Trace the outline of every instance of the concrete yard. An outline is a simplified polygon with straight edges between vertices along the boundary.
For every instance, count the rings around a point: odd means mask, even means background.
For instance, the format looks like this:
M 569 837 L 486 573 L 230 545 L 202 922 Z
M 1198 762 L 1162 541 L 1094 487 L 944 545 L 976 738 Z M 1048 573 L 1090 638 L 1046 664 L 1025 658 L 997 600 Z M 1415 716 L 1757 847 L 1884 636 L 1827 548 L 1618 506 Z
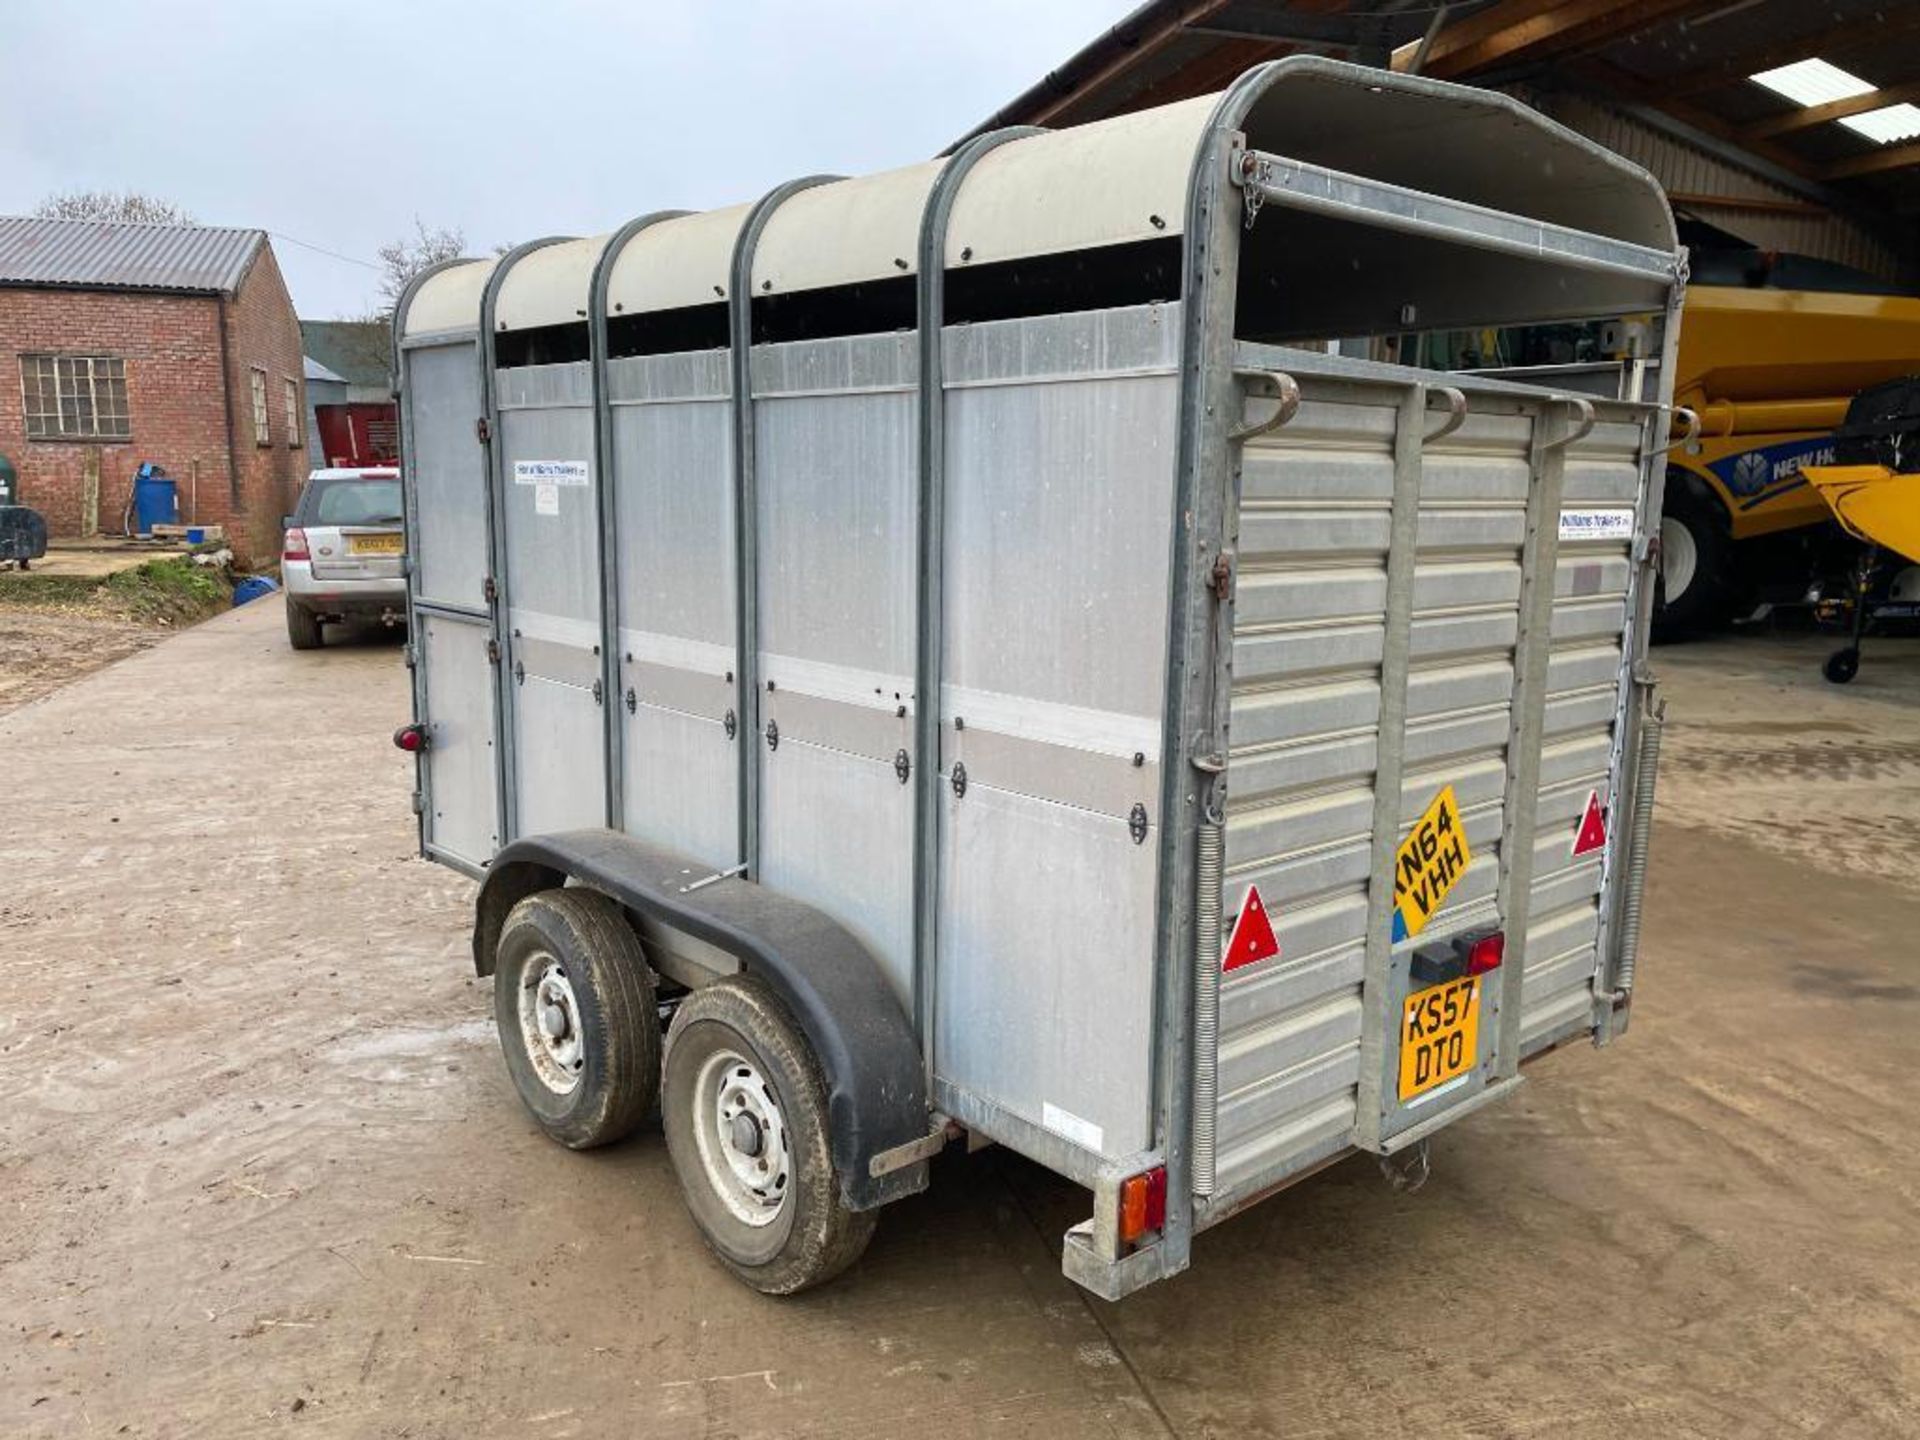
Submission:
M 510 1089 L 467 953 L 468 881 L 414 858 L 409 761 L 387 743 L 408 704 L 398 645 L 376 638 L 295 655 L 272 601 L 228 613 L 0 717 L 10 805 L 0 852 L 0 1436 L 999 1436 L 1905 1437 L 1920 1433 L 1920 1166 L 1904 1128 L 1920 1110 L 1920 645 L 1870 644 L 1860 680 L 1842 692 L 1819 680 L 1820 640 L 1753 636 L 1659 653 L 1674 707 L 1634 1028 L 1613 1050 L 1569 1047 L 1538 1063 L 1516 1099 L 1468 1118 L 1435 1142 L 1433 1180 L 1416 1196 L 1395 1195 L 1367 1160 L 1345 1162 L 1198 1239 L 1192 1271 L 1116 1306 L 1088 1300 L 1058 1274 L 1060 1232 L 1085 1212 L 1079 1191 L 1000 1150 L 943 1159 L 932 1192 L 889 1211 L 865 1260 L 835 1285 L 788 1303 L 752 1295 L 708 1259 L 682 1209 L 657 1128 L 612 1151 L 572 1156 L 541 1138 Z

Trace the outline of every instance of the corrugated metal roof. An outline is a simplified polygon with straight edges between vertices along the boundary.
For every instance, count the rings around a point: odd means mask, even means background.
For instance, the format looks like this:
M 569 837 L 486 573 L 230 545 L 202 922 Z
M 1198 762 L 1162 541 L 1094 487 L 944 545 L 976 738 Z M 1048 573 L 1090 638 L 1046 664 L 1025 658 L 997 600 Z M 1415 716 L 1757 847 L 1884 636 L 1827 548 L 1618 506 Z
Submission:
M 0 217 L 0 285 L 49 286 L 232 293 L 237 288 L 267 236 L 255 229 L 13 217 Z

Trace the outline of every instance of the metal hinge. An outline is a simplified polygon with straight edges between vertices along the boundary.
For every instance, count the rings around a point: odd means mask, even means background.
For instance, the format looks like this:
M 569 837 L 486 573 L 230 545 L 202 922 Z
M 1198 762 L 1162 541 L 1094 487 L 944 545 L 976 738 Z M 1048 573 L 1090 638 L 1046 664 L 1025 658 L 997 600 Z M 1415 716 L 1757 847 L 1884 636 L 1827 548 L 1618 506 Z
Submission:
M 777 721 L 770 719 L 767 723 L 765 729 L 765 738 L 770 751 L 777 750 L 780 736 Z
M 723 720 L 724 733 L 730 741 L 736 738 L 738 725 L 737 718 L 734 710 L 730 708 L 725 713 Z
M 478 442 L 483 445 L 489 444 L 491 437 L 490 423 L 486 417 L 482 416 L 475 421 L 475 431 Z
M 498 589 L 495 577 L 490 574 L 484 577 L 482 586 L 483 598 L 490 604 L 496 601 L 498 597 Z
M 1143 803 L 1136 803 L 1131 810 L 1128 823 L 1131 836 L 1136 846 L 1145 842 L 1149 828 L 1149 815 Z
M 593 681 L 592 693 L 596 706 L 604 704 L 604 687 L 601 679 L 597 678 Z
M 963 798 L 968 788 L 968 777 L 966 768 L 962 762 L 956 762 L 952 768 L 950 781 L 953 793 L 956 798 Z
M 897 751 L 894 761 L 894 767 L 897 778 L 901 784 L 907 784 L 911 774 L 911 760 L 907 751 L 903 748 Z
M 415 645 L 409 641 L 403 648 L 403 662 L 408 669 L 413 669 L 417 667 L 419 658 Z
M 489 663 L 497 665 L 501 659 L 501 649 L 497 639 L 489 638 L 486 645 L 486 654 Z
M 624 699 L 625 706 L 629 714 L 635 713 L 637 709 L 637 693 L 635 687 L 628 687 L 625 692 Z
M 424 810 L 424 798 L 422 792 L 416 789 L 412 795 L 412 812 L 417 815 L 422 814 Z

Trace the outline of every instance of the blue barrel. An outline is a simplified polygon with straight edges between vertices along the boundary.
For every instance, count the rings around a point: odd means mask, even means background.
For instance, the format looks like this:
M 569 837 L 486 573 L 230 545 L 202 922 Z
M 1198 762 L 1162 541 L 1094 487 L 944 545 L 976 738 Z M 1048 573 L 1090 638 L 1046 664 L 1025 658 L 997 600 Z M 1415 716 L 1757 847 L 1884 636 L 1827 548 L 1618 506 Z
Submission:
M 177 524 L 179 520 L 178 494 L 175 481 L 167 477 L 140 473 L 134 481 L 135 534 L 149 535 L 156 524 Z

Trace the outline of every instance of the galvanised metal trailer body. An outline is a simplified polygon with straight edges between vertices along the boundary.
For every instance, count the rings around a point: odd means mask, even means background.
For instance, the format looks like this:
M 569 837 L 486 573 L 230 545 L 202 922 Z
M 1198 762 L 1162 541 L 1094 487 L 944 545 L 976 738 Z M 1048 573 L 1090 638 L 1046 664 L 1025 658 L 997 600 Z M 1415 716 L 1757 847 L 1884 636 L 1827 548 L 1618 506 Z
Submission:
M 576 1147 L 618 1139 L 660 1098 L 670 1151 L 702 1233 L 733 1270 L 770 1292 L 814 1284 L 856 1256 L 879 1204 L 925 1186 L 928 1159 L 961 1130 L 1013 1147 L 1094 1191 L 1093 1217 L 1064 1240 L 1066 1272 L 1109 1297 L 1185 1267 L 1193 1233 L 1350 1150 L 1424 1162 L 1426 1136 L 1515 1086 L 1522 1060 L 1577 1035 L 1605 1042 L 1626 1023 L 1657 732 L 1643 656 L 1667 408 L 1671 353 L 1684 274 L 1667 205 L 1649 176 L 1502 96 L 1305 57 L 1253 70 L 1222 94 L 1056 133 L 999 131 L 940 160 L 860 180 L 802 179 L 726 211 L 646 214 L 609 237 L 528 243 L 494 262 L 456 262 L 416 281 L 395 316 L 411 531 L 418 801 L 424 853 L 483 879 L 474 936 L 520 1093 L 553 1135 Z M 1650 339 L 1617 401 L 1354 358 L 1400 332 L 1604 317 Z

